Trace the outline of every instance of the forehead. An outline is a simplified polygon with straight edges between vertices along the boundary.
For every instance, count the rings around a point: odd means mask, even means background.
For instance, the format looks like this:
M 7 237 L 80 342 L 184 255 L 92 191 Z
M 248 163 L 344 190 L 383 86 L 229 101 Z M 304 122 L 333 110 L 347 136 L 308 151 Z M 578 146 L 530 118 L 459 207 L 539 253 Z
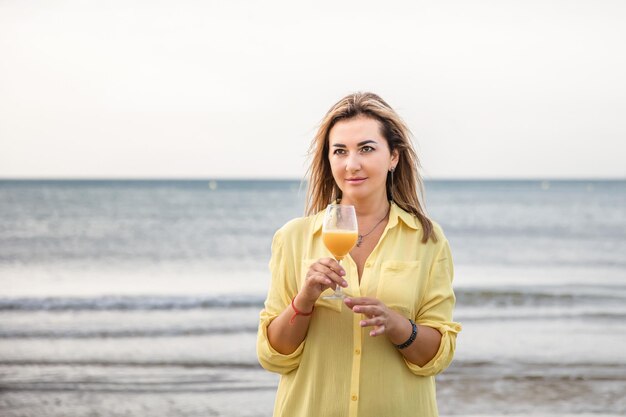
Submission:
M 382 133 L 381 125 L 379 121 L 370 117 L 358 116 L 353 118 L 342 120 L 336 123 L 330 131 L 329 134 L 329 143 L 332 147 L 333 144 L 339 143 L 348 145 L 354 142 L 359 142 L 365 140 L 374 140 L 380 143 L 386 141 Z

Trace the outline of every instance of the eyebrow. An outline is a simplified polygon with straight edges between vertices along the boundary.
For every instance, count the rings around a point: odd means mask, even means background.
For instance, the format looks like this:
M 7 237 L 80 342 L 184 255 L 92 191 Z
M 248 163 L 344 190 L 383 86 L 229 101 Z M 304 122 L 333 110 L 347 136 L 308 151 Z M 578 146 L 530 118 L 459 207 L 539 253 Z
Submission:
M 367 140 L 360 142 L 356 145 L 359 147 L 362 146 L 366 144 L 372 143 L 376 144 L 378 143 L 374 140 Z M 342 144 L 334 144 L 333 147 L 344 148 L 346 148 L 346 145 Z

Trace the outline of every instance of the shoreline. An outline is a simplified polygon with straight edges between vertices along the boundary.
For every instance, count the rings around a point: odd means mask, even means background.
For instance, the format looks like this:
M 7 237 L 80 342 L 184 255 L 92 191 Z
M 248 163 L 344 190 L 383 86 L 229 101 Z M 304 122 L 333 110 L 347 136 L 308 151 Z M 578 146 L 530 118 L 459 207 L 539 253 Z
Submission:
M 76 417 L 86 415 L 110 415 L 193 416 L 200 415 L 238 417 L 270 416 L 279 377 L 260 368 L 162 366 L 56 365 L 12 365 L 0 364 L 0 414 L 7 417 L 44 415 L 52 417 Z M 437 377 L 437 397 L 441 416 L 483 417 L 508 416 L 557 416 L 561 417 L 610 416 L 624 415 L 626 411 L 626 365 L 586 367 L 586 373 L 568 372 L 570 365 L 562 365 L 559 370 L 547 363 L 521 373 L 524 366 L 486 370 L 483 366 L 453 364 L 447 371 Z M 600 371 L 593 375 L 595 368 Z

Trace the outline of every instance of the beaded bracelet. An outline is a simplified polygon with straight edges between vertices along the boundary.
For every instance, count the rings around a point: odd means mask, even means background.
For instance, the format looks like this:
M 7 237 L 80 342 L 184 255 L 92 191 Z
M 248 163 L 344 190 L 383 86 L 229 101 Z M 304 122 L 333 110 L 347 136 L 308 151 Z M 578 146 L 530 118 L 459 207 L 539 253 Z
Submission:
M 312 311 L 308 313 L 306 313 L 302 312 L 297 309 L 294 304 L 295 298 L 294 296 L 291 303 L 291 306 L 294 311 L 294 313 L 291 318 L 289 322 L 290 325 L 294 325 L 296 316 L 300 315 L 304 316 L 308 316 L 312 315 L 314 309 L 314 305 Z
M 416 324 L 413 320 L 409 319 L 410 322 L 412 326 L 412 332 L 408 340 L 403 343 L 398 345 L 393 345 L 398 349 L 404 349 L 411 345 L 415 340 L 417 335 L 418 330 Z

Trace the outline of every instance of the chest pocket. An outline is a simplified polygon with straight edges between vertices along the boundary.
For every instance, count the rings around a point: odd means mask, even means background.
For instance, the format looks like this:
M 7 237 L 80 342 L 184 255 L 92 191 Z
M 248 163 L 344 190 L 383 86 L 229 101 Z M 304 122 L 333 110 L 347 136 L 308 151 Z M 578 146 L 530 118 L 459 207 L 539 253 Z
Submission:
M 377 291 L 377 298 L 384 302 L 388 307 L 398 312 L 408 318 L 414 318 L 415 314 L 418 295 L 420 265 L 420 261 L 384 261 L 381 270 L 381 275 Z
M 325 296 L 330 295 L 335 292 L 330 288 L 323 292 L 318 299 L 315 304 L 315 309 L 320 307 L 329 309 L 337 312 L 341 312 L 343 301 L 341 300 L 326 300 L 321 297 Z M 303 287 L 305 282 L 306 276 L 310 266 L 318 260 L 316 259 L 304 259 L 301 264 L 301 269 L 300 276 L 298 282 L 298 292 Z

